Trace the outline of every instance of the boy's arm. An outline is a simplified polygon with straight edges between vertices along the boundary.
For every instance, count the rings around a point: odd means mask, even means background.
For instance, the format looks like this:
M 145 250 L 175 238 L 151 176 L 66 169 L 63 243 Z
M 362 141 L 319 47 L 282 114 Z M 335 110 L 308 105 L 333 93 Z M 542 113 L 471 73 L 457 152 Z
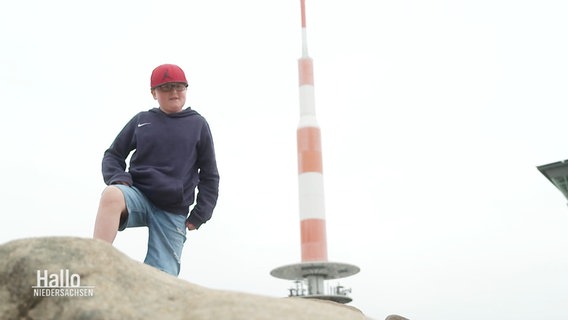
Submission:
M 130 153 L 135 147 L 134 131 L 136 122 L 136 116 L 131 120 L 130 120 L 117 136 L 109 148 L 105 151 L 102 162 L 102 172 L 104 181 L 108 185 L 122 183 L 120 184 L 132 185 L 132 179 L 130 173 L 126 172 L 126 159 Z
M 204 223 L 208 221 L 211 217 L 217 201 L 219 189 L 219 175 L 216 162 L 215 150 L 212 137 L 209 126 L 206 123 L 202 129 L 201 137 L 198 148 L 199 156 L 198 154 L 199 178 L 198 190 L 196 203 L 187 220 L 185 225 L 192 225 L 196 230 Z

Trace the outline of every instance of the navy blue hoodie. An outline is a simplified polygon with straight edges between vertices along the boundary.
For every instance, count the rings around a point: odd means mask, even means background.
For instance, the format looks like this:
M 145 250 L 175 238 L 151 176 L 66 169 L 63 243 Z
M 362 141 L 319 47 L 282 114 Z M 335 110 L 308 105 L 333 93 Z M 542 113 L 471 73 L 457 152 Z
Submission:
M 189 208 L 194 202 L 196 187 L 198 191 L 196 204 L 187 219 L 197 228 L 211 218 L 218 196 L 219 179 L 212 136 L 207 121 L 197 112 L 189 108 L 177 113 L 166 114 L 157 107 L 147 111 L 139 113 L 130 120 L 118 135 L 110 147 L 105 151 L 102 163 L 102 172 L 105 183 L 109 185 L 120 182 L 124 182 L 137 188 L 156 206 L 171 213 L 187 215 Z M 126 158 L 134 149 L 127 169 Z

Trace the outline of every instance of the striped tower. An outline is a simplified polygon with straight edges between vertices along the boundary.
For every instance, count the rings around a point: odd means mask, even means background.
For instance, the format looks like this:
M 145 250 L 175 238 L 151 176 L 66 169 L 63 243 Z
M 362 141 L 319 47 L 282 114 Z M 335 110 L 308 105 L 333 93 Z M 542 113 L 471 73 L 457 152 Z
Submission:
M 302 57 L 298 60 L 299 82 L 300 118 L 297 132 L 298 173 L 299 193 L 299 202 L 301 237 L 301 263 L 281 267 L 273 270 L 270 275 L 278 278 L 296 281 L 296 287 L 290 290 L 290 296 L 325 299 L 343 303 L 347 303 L 351 301 L 345 289 L 339 285 L 328 288 L 324 287 L 324 281 L 346 277 L 359 272 L 359 267 L 343 263 L 328 262 L 325 212 L 322 161 L 321 134 L 316 118 L 315 105 L 313 66 L 313 60 L 308 56 L 305 8 L 305 0 L 301 0 L 302 50 Z

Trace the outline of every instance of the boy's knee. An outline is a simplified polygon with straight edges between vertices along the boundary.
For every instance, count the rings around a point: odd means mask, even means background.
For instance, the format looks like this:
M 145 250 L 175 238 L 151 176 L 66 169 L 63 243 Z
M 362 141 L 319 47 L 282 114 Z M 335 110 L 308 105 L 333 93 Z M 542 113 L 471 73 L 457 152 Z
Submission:
M 107 186 L 103 191 L 101 197 L 101 204 L 110 205 L 121 205 L 125 204 L 124 196 L 121 190 L 115 186 L 110 185 L 112 186 Z

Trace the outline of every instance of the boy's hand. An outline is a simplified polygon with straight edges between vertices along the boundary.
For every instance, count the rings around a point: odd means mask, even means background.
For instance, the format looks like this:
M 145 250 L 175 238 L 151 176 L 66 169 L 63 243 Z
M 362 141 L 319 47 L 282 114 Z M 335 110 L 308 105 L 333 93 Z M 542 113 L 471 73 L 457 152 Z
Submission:
M 189 231 L 194 230 L 196 230 L 196 228 L 193 224 L 186 220 L 186 226 Z

